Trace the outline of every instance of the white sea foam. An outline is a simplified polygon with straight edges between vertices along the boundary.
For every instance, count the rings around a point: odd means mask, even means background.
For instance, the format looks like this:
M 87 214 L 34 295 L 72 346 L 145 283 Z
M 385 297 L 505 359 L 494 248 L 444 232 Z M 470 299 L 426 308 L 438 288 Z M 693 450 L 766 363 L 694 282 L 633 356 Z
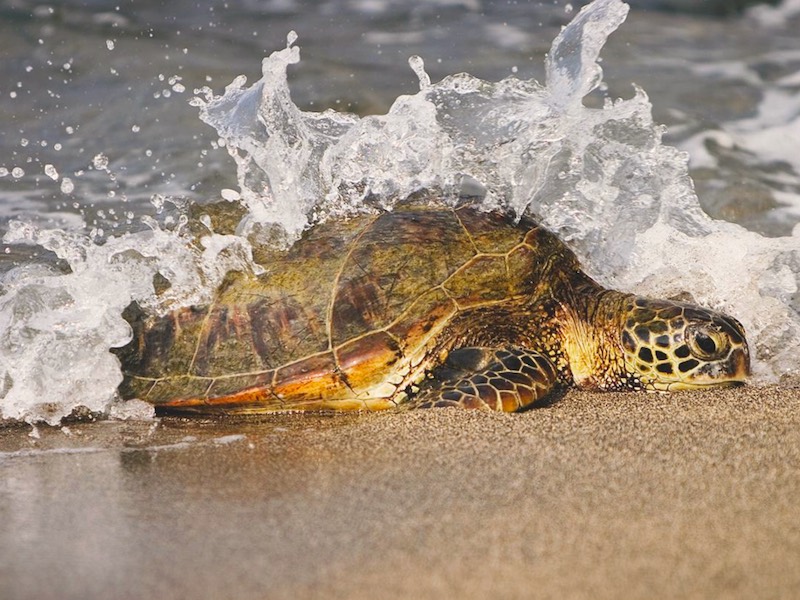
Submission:
M 213 439 L 212 442 L 216 445 L 229 445 L 238 442 L 247 440 L 247 437 L 243 434 L 233 434 L 229 435 L 223 436 Z
M 65 273 L 38 265 L 20 266 L 3 276 L 0 308 L 0 407 L 4 418 L 55 424 L 80 406 L 99 412 L 107 411 L 122 378 L 119 362 L 108 350 L 123 345 L 131 338 L 130 328 L 121 313 L 133 300 L 152 311 L 163 312 L 178 305 L 207 302 L 212 292 L 229 269 L 250 269 L 250 248 L 239 237 L 211 234 L 204 238 L 201 248 L 180 230 L 164 230 L 153 224 L 153 230 L 109 238 L 100 246 L 89 236 L 39 228 L 20 222 L 12 222 L 4 240 L 8 243 L 34 243 L 53 252 L 69 265 L 71 272 Z M 157 295 L 152 282 L 156 272 L 171 283 L 170 287 Z
M 105 452 L 104 448 L 94 447 L 79 447 L 77 448 L 32 449 L 25 449 L 14 451 L 0 452 L 0 462 L 16 459 L 33 458 L 37 458 L 45 456 L 60 455 L 66 456 L 80 454 L 95 454 Z
M 719 171 L 722 164 L 734 161 L 738 164 L 757 168 L 758 177 L 771 183 L 771 193 L 784 213 L 795 214 L 800 210 L 800 92 L 797 87 L 800 82 L 800 71 L 794 71 L 773 80 L 763 78 L 764 65 L 783 70 L 791 70 L 800 60 L 798 51 L 773 51 L 760 56 L 753 62 L 763 68 L 757 69 L 740 62 L 715 62 L 692 66 L 691 69 L 699 75 L 721 81 L 735 81 L 744 82 L 761 92 L 755 112 L 744 118 L 730 120 L 695 134 L 681 143 L 681 148 L 689 152 L 692 168 L 707 168 Z
M 753 7 L 748 10 L 748 15 L 764 26 L 775 27 L 788 25 L 793 18 L 800 16 L 800 0 L 783 0 L 778 6 L 758 5 Z
M 136 399 L 130 399 L 112 403 L 108 406 L 107 411 L 109 418 L 116 420 L 129 421 L 146 421 L 155 418 L 155 410 L 152 404 Z
M 455 202 L 461 194 L 481 196 L 484 207 L 533 213 L 577 250 L 590 273 L 606 284 L 659 296 L 688 291 L 701 303 L 732 313 L 746 324 L 755 355 L 759 382 L 796 369 L 800 331 L 800 226 L 791 237 L 769 239 L 708 217 L 700 208 L 688 173 L 686 154 L 661 142 L 662 128 L 653 122 L 647 94 L 635 87 L 631 99 L 607 101 L 602 108 L 586 108 L 582 100 L 603 82 L 598 56 L 609 35 L 624 21 L 629 7 L 619 0 L 597 0 L 583 9 L 555 40 L 546 62 L 547 85 L 510 78 L 490 83 L 462 73 L 432 84 L 420 58 L 410 60 L 421 84 L 418 93 L 398 97 L 387 114 L 360 118 L 346 113 L 301 111 L 291 100 L 285 72 L 301 58 L 292 33 L 286 47 L 263 60 L 263 78 L 248 87 L 240 76 L 218 97 L 208 90 L 195 100 L 203 120 L 215 127 L 236 164 L 240 190 L 222 190 L 224 198 L 239 197 L 249 213 L 239 230 L 243 236 L 262 223 L 281 226 L 290 241 L 311 223 L 349 213 L 390 209 L 395 201 L 419 190 L 439 190 L 444 202 Z M 121 377 L 118 361 L 108 350 L 128 342 L 130 329 L 120 313 L 133 300 L 152 312 L 207 300 L 228 269 L 254 269 L 244 237 L 211 233 L 198 244 L 183 227 L 185 217 L 167 226 L 150 221 L 149 231 L 96 240 L 86 235 L 14 223 L 5 239 L 6 243 L 34 243 L 54 252 L 69 265 L 69 273 L 29 265 L 12 270 L 3 278 L 0 310 L 0 414 L 6 418 L 55 423 L 77 406 L 107 412 Z M 157 294 L 152 280 L 157 273 L 171 285 Z M 93 160 L 95 169 L 108 170 L 108 158 L 100 153 Z

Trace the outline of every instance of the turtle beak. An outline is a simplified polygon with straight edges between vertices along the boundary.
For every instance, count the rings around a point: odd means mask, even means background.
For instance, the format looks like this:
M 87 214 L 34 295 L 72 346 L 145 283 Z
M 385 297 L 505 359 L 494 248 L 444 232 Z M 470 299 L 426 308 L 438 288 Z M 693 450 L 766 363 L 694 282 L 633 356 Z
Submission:
M 751 373 L 749 351 L 745 341 L 742 346 L 733 350 L 725 362 L 714 365 L 716 374 L 710 375 L 708 370 L 703 374 L 702 372 L 697 376 L 685 381 L 672 382 L 665 387 L 669 391 L 717 388 L 726 388 L 743 386 Z
M 745 385 L 745 381 L 741 380 L 728 380 L 726 381 L 711 381 L 706 383 L 696 382 L 689 383 L 685 382 L 672 382 L 661 388 L 655 387 L 660 390 L 671 392 L 678 391 L 682 391 L 701 390 L 715 388 L 721 388 L 719 389 L 741 387 Z

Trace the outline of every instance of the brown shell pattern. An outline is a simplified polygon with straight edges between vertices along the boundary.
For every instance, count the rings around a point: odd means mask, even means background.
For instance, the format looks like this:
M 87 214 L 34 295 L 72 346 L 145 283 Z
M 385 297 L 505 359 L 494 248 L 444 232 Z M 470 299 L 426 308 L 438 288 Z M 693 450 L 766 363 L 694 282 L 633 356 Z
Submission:
M 143 398 L 157 405 L 204 412 L 212 409 L 238 411 L 341 408 L 382 408 L 395 405 L 404 388 L 429 366 L 430 354 L 458 312 L 472 307 L 500 303 L 515 296 L 535 294 L 550 258 L 563 255 L 564 247 L 555 237 L 525 219 L 518 225 L 503 215 L 462 208 L 457 210 L 407 206 L 392 212 L 317 225 L 283 255 L 272 254 L 263 276 L 237 275 L 229 277 L 210 306 L 184 308 L 157 320 L 131 308 L 126 315 L 134 329 L 134 341 L 117 351 L 125 373 L 122 396 Z

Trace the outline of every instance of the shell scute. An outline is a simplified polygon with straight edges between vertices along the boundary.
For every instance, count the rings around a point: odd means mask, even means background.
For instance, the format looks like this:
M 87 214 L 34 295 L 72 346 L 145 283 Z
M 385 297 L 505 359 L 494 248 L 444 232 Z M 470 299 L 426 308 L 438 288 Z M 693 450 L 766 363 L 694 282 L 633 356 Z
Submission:
M 355 244 L 341 273 L 333 302 L 331 330 L 332 344 L 335 346 L 364 333 L 387 327 L 401 315 L 415 299 L 442 283 L 475 253 L 467 234 L 451 211 L 432 211 L 417 213 L 400 212 L 383 215 L 372 224 Z
M 243 373 L 263 369 L 264 365 L 254 350 L 252 323 L 246 307 L 235 305 L 214 305 L 209 311 L 201 333 L 193 361 L 190 370 L 190 374 L 205 377 L 213 377 L 234 373 Z
M 178 374 L 188 374 L 191 366 L 197 341 L 206 318 L 207 310 L 194 307 L 182 308 L 161 318 L 148 317 L 133 304 L 124 314 L 133 325 L 133 341 L 127 346 L 116 351 L 120 359 L 127 367 L 141 377 L 155 379 Z
M 533 250 L 535 254 L 545 261 L 546 264 L 552 265 L 556 265 L 565 272 L 576 271 L 580 271 L 580 266 L 576 256 L 568 247 L 551 232 L 541 227 L 536 226 L 528 230 L 524 237 L 524 243 Z
M 266 371 L 261 373 L 237 375 L 216 378 L 206 392 L 207 399 L 208 397 L 212 403 L 214 398 L 227 397 L 249 388 L 255 388 L 270 389 L 274 375 L 274 371 Z
M 427 339 L 438 331 L 457 311 L 457 307 L 454 301 L 440 288 L 434 288 L 421 296 L 411 304 L 408 309 L 386 330 L 395 338 L 404 342 L 406 347 L 413 347 L 421 345 Z
M 333 352 L 328 352 L 323 354 L 309 357 L 281 368 L 276 371 L 273 391 L 277 397 L 291 397 L 295 400 L 301 402 L 319 401 L 325 398 L 337 398 L 347 394 L 348 390 L 344 381 L 338 372 Z
M 458 218 L 469 235 L 478 252 L 488 254 L 504 254 L 520 243 L 524 238 L 528 222 L 523 223 L 518 227 L 510 227 L 508 217 L 498 212 L 482 212 L 469 208 L 457 210 Z
M 509 294 L 509 283 L 507 275 L 505 257 L 496 255 L 492 256 L 481 255 L 473 258 L 451 276 L 443 286 L 458 303 L 460 307 L 467 307 L 508 298 Z
M 273 368 L 325 350 L 328 346 L 323 303 L 309 306 L 300 302 L 296 296 L 280 293 L 269 297 L 262 298 L 248 305 L 247 311 L 252 328 L 251 338 L 253 346 L 253 350 L 258 357 L 261 368 Z
M 378 386 L 386 380 L 385 374 L 397 371 L 395 366 L 403 357 L 403 353 L 395 339 L 385 332 L 376 332 L 348 342 L 336 349 L 337 363 L 348 387 L 356 394 L 369 394 L 372 388 Z
M 548 267 L 548 261 L 543 258 L 542 254 L 526 244 L 521 244 L 512 250 L 508 255 L 507 261 L 509 295 L 516 296 L 533 294 L 537 288 L 545 279 L 545 272 Z
M 152 401 L 167 398 L 178 398 L 197 399 L 200 404 L 204 403 L 207 396 L 207 392 L 212 382 L 210 379 L 200 378 L 188 375 L 169 377 L 156 381 L 144 399 Z

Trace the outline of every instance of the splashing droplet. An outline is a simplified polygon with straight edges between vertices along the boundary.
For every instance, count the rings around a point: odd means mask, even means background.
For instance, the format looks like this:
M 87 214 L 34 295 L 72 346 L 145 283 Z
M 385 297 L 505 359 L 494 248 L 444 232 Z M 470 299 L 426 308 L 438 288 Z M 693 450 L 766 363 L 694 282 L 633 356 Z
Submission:
M 231 189 L 222 189 L 220 193 L 222 198 L 228 201 L 237 201 L 241 199 L 241 195 L 238 191 Z
M 101 153 L 95 156 L 92 160 L 93 167 L 97 170 L 108 170 L 108 157 Z
M 430 87 L 431 83 L 429 75 L 425 72 L 423 59 L 417 55 L 413 55 L 408 59 L 408 63 L 419 79 L 420 90 L 425 90 Z

